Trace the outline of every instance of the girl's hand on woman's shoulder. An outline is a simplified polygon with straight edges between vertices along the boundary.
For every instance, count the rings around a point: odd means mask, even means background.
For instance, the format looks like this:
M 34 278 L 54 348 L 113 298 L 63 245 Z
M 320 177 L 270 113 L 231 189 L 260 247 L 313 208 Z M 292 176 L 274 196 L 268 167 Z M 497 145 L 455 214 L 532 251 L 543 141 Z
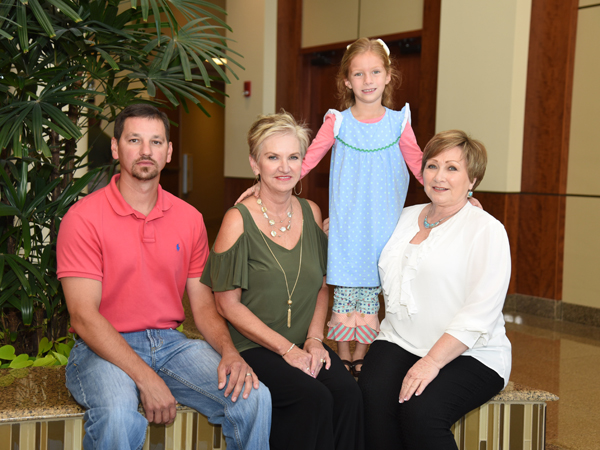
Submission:
M 472 197 L 468 199 L 472 205 L 477 207 L 483 210 L 485 210 L 484 209 L 481 203 L 476 198 Z
M 236 205 L 242 201 L 249 197 L 254 196 L 257 198 L 259 197 L 261 183 L 259 182 L 255 184 L 242 193 L 238 199 L 236 201 L 234 205 Z

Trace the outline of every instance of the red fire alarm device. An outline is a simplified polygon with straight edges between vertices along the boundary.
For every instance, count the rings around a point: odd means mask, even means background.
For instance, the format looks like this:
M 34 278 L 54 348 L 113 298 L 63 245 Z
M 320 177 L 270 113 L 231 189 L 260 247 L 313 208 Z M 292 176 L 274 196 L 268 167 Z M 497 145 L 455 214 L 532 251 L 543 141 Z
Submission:
M 245 97 L 250 97 L 251 95 L 251 81 L 244 81 L 244 89 L 243 93 Z

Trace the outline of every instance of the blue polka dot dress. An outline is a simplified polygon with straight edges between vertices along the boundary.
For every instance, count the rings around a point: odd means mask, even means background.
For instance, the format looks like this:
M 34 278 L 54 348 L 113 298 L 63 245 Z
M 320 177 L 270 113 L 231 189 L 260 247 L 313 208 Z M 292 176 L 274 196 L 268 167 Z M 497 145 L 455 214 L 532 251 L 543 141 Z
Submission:
M 327 114 L 336 113 L 336 132 L 341 121 L 332 152 L 330 174 L 330 223 L 327 278 L 327 284 L 348 287 L 376 287 L 380 285 L 377 264 L 382 250 L 393 232 L 404 205 L 409 181 L 408 170 L 398 145 L 399 139 L 410 116 L 408 103 L 400 112 L 387 109 L 384 117 L 376 123 L 362 123 L 352 116 L 350 109 L 341 112 L 330 110 Z

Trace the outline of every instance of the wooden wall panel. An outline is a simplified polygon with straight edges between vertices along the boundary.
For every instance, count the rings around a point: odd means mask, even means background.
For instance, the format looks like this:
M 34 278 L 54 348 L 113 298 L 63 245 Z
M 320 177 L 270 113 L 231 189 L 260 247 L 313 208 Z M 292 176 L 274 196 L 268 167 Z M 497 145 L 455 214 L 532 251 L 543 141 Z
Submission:
M 276 110 L 284 109 L 296 117 L 300 116 L 301 97 L 302 92 L 301 87 L 302 63 L 300 52 L 302 31 L 302 0 L 278 0 L 278 24 L 277 33 L 278 37 L 277 52 Z
M 562 299 L 563 255 L 564 251 L 564 232 L 566 197 L 534 194 L 521 194 L 519 209 L 519 216 L 517 264 L 517 293 L 558 300 Z
M 415 134 L 420 139 L 419 143 L 422 149 L 435 133 L 435 123 L 436 113 L 439 47 L 441 11 L 441 0 L 425 0 L 424 5 L 421 61 L 419 109 L 418 124 L 415 128 Z
M 566 193 L 566 182 L 570 118 L 578 0 L 533 0 L 532 6 L 527 89 L 526 97 L 522 185 L 522 192 L 551 193 Z
M 562 279 L 565 215 L 565 203 L 566 183 L 571 105 L 578 0 L 533 0 L 532 7 L 524 136 L 521 189 L 522 193 L 519 209 L 519 243 L 517 257 L 517 293 L 560 300 L 562 296 Z
M 224 212 L 233 206 L 237 198 L 247 189 L 252 186 L 255 180 L 253 179 L 241 178 L 229 177 L 225 177 L 224 202 Z

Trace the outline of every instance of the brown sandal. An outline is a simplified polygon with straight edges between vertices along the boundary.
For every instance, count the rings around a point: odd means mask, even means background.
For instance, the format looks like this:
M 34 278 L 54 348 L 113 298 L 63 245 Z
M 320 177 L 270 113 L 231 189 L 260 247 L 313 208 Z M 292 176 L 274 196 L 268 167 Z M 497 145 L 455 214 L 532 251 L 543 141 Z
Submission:
M 341 359 L 341 361 L 348 371 L 349 372 L 352 374 L 354 373 L 354 367 L 353 363 L 347 360 L 345 360 Z
M 362 371 L 362 367 L 361 366 L 361 370 L 356 370 L 355 366 L 357 365 L 361 365 L 365 362 L 364 361 L 363 359 L 360 359 L 352 362 L 352 373 L 354 377 L 358 378 L 360 375 Z

